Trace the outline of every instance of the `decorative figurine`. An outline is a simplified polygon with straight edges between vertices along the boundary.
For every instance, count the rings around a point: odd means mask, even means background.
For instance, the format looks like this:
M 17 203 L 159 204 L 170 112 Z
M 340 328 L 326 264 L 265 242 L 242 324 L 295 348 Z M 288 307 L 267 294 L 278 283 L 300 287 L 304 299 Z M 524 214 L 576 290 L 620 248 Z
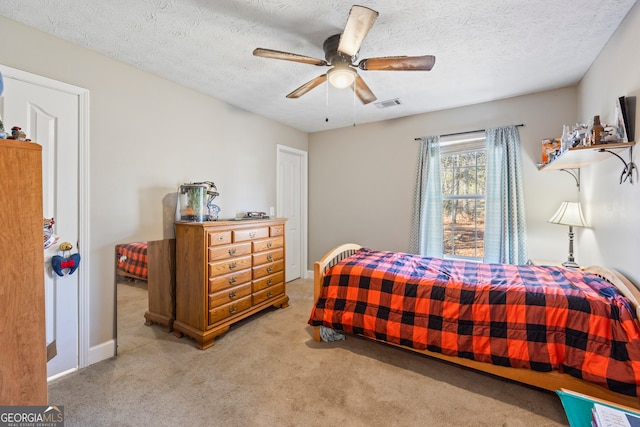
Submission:
M 603 136 L 603 142 L 608 143 L 614 142 L 618 142 L 621 138 L 619 138 L 620 133 L 618 128 L 614 126 L 606 126 L 604 127 Z
M 11 136 L 6 139 L 11 139 L 23 141 L 29 141 L 26 137 L 26 133 L 21 130 L 21 127 L 17 126 L 13 126 L 11 130 Z

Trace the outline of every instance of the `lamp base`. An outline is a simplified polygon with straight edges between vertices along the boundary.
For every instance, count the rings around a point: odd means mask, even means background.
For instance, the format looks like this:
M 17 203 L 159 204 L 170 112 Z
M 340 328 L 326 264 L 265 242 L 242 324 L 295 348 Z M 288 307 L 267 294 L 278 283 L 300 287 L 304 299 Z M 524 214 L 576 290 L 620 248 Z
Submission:
M 566 261 L 562 263 L 562 266 L 569 268 L 580 268 L 580 267 L 576 262 L 572 261 Z

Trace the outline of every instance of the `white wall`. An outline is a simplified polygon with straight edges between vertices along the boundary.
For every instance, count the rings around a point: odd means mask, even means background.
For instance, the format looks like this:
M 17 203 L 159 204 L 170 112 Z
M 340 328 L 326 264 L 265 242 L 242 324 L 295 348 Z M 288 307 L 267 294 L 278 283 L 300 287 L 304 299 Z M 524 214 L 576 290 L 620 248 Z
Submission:
M 175 192 L 180 183 L 202 180 L 214 180 L 221 195 L 215 201 L 222 208 L 221 217 L 233 217 L 240 212 L 250 210 L 268 211 L 269 206 L 276 206 L 276 145 L 281 144 L 303 150 L 307 149 L 307 134 L 236 108 L 220 101 L 35 30 L 0 16 L 0 63 L 15 68 L 82 87 L 90 90 L 90 248 L 83 249 L 90 252 L 90 345 L 95 348 L 114 339 L 114 248 L 117 243 L 173 237 L 172 217 L 175 207 Z
M 583 264 L 601 264 L 610 266 L 619 270 L 629 277 L 636 285 L 640 285 L 640 227 L 638 223 L 640 208 L 640 176 L 634 173 L 634 184 L 625 183 L 619 184 L 620 176 L 624 166 L 620 160 L 612 157 L 604 162 L 586 167 L 582 169 L 583 184 L 581 194 L 585 217 L 591 228 L 582 230 L 578 234 L 578 248 Z M 592 119 L 594 115 L 600 115 L 603 122 L 614 122 L 615 100 L 620 96 L 636 97 L 636 104 L 640 95 L 640 55 L 638 55 L 638 44 L 640 40 L 640 3 L 636 3 L 583 79 L 578 89 L 578 116 L 580 120 L 585 121 Z M 640 136 L 637 127 L 640 122 L 640 110 L 636 109 L 635 121 L 636 125 L 635 140 Z M 628 153 L 624 153 L 623 158 L 628 161 Z M 638 162 L 636 154 L 633 159 Z
M 577 96 L 575 86 L 477 105 L 440 111 L 406 118 L 311 134 L 309 145 L 310 172 L 309 183 L 310 264 L 319 259 L 331 248 L 347 241 L 358 243 L 377 249 L 407 251 L 409 243 L 409 232 L 418 150 L 416 137 L 442 134 L 515 124 L 526 124 L 519 129 L 522 147 L 522 163 L 529 249 L 529 257 L 534 258 L 565 260 L 568 252 L 567 230 L 547 222 L 563 200 L 578 200 L 578 193 L 574 179 L 566 173 L 557 171 L 538 172 L 536 164 L 541 159 L 541 139 L 561 136 L 563 123 L 575 123 Z

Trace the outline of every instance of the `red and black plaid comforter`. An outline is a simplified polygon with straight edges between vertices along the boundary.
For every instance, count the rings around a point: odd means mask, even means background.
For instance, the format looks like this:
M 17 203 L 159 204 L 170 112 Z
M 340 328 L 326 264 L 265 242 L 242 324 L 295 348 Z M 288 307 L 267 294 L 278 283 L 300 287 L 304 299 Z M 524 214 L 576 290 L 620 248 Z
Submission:
M 117 268 L 122 271 L 142 279 L 147 280 L 148 270 L 147 242 L 137 242 L 133 243 L 129 243 L 116 245 L 116 256 Z
M 366 336 L 392 343 L 498 365 L 542 371 L 557 370 L 627 395 L 640 395 L 640 327 L 628 300 L 620 294 L 613 285 L 595 275 L 558 267 L 522 266 L 479 263 L 424 257 L 402 253 L 372 251 L 364 248 L 331 268 L 327 273 L 321 295 L 313 310 L 308 324 Z

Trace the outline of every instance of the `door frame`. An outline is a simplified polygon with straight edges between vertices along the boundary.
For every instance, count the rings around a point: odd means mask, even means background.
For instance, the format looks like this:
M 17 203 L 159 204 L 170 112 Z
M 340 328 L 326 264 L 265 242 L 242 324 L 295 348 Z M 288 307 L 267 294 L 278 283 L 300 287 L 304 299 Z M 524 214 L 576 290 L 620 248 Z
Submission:
M 276 189 L 277 194 L 276 199 L 277 213 L 281 213 L 284 196 L 280 190 L 283 177 L 281 176 L 280 167 L 281 153 L 286 153 L 295 155 L 301 158 L 300 179 L 300 212 L 301 216 L 300 220 L 301 254 L 300 258 L 301 262 L 301 278 L 305 278 L 309 277 L 308 264 L 307 260 L 308 256 L 308 233 L 307 229 L 308 225 L 308 152 L 283 145 L 277 143 L 277 153 L 276 168 L 277 172 Z
M 69 93 L 78 97 L 78 109 L 79 113 L 78 122 L 78 217 L 78 252 L 82 252 L 83 267 L 77 270 L 78 279 L 78 367 L 83 368 L 89 365 L 89 355 L 90 333 L 89 322 L 90 316 L 89 303 L 90 305 L 88 284 L 90 275 L 89 203 L 89 90 L 28 72 L 0 64 L 0 70 L 4 76 L 27 83 Z

